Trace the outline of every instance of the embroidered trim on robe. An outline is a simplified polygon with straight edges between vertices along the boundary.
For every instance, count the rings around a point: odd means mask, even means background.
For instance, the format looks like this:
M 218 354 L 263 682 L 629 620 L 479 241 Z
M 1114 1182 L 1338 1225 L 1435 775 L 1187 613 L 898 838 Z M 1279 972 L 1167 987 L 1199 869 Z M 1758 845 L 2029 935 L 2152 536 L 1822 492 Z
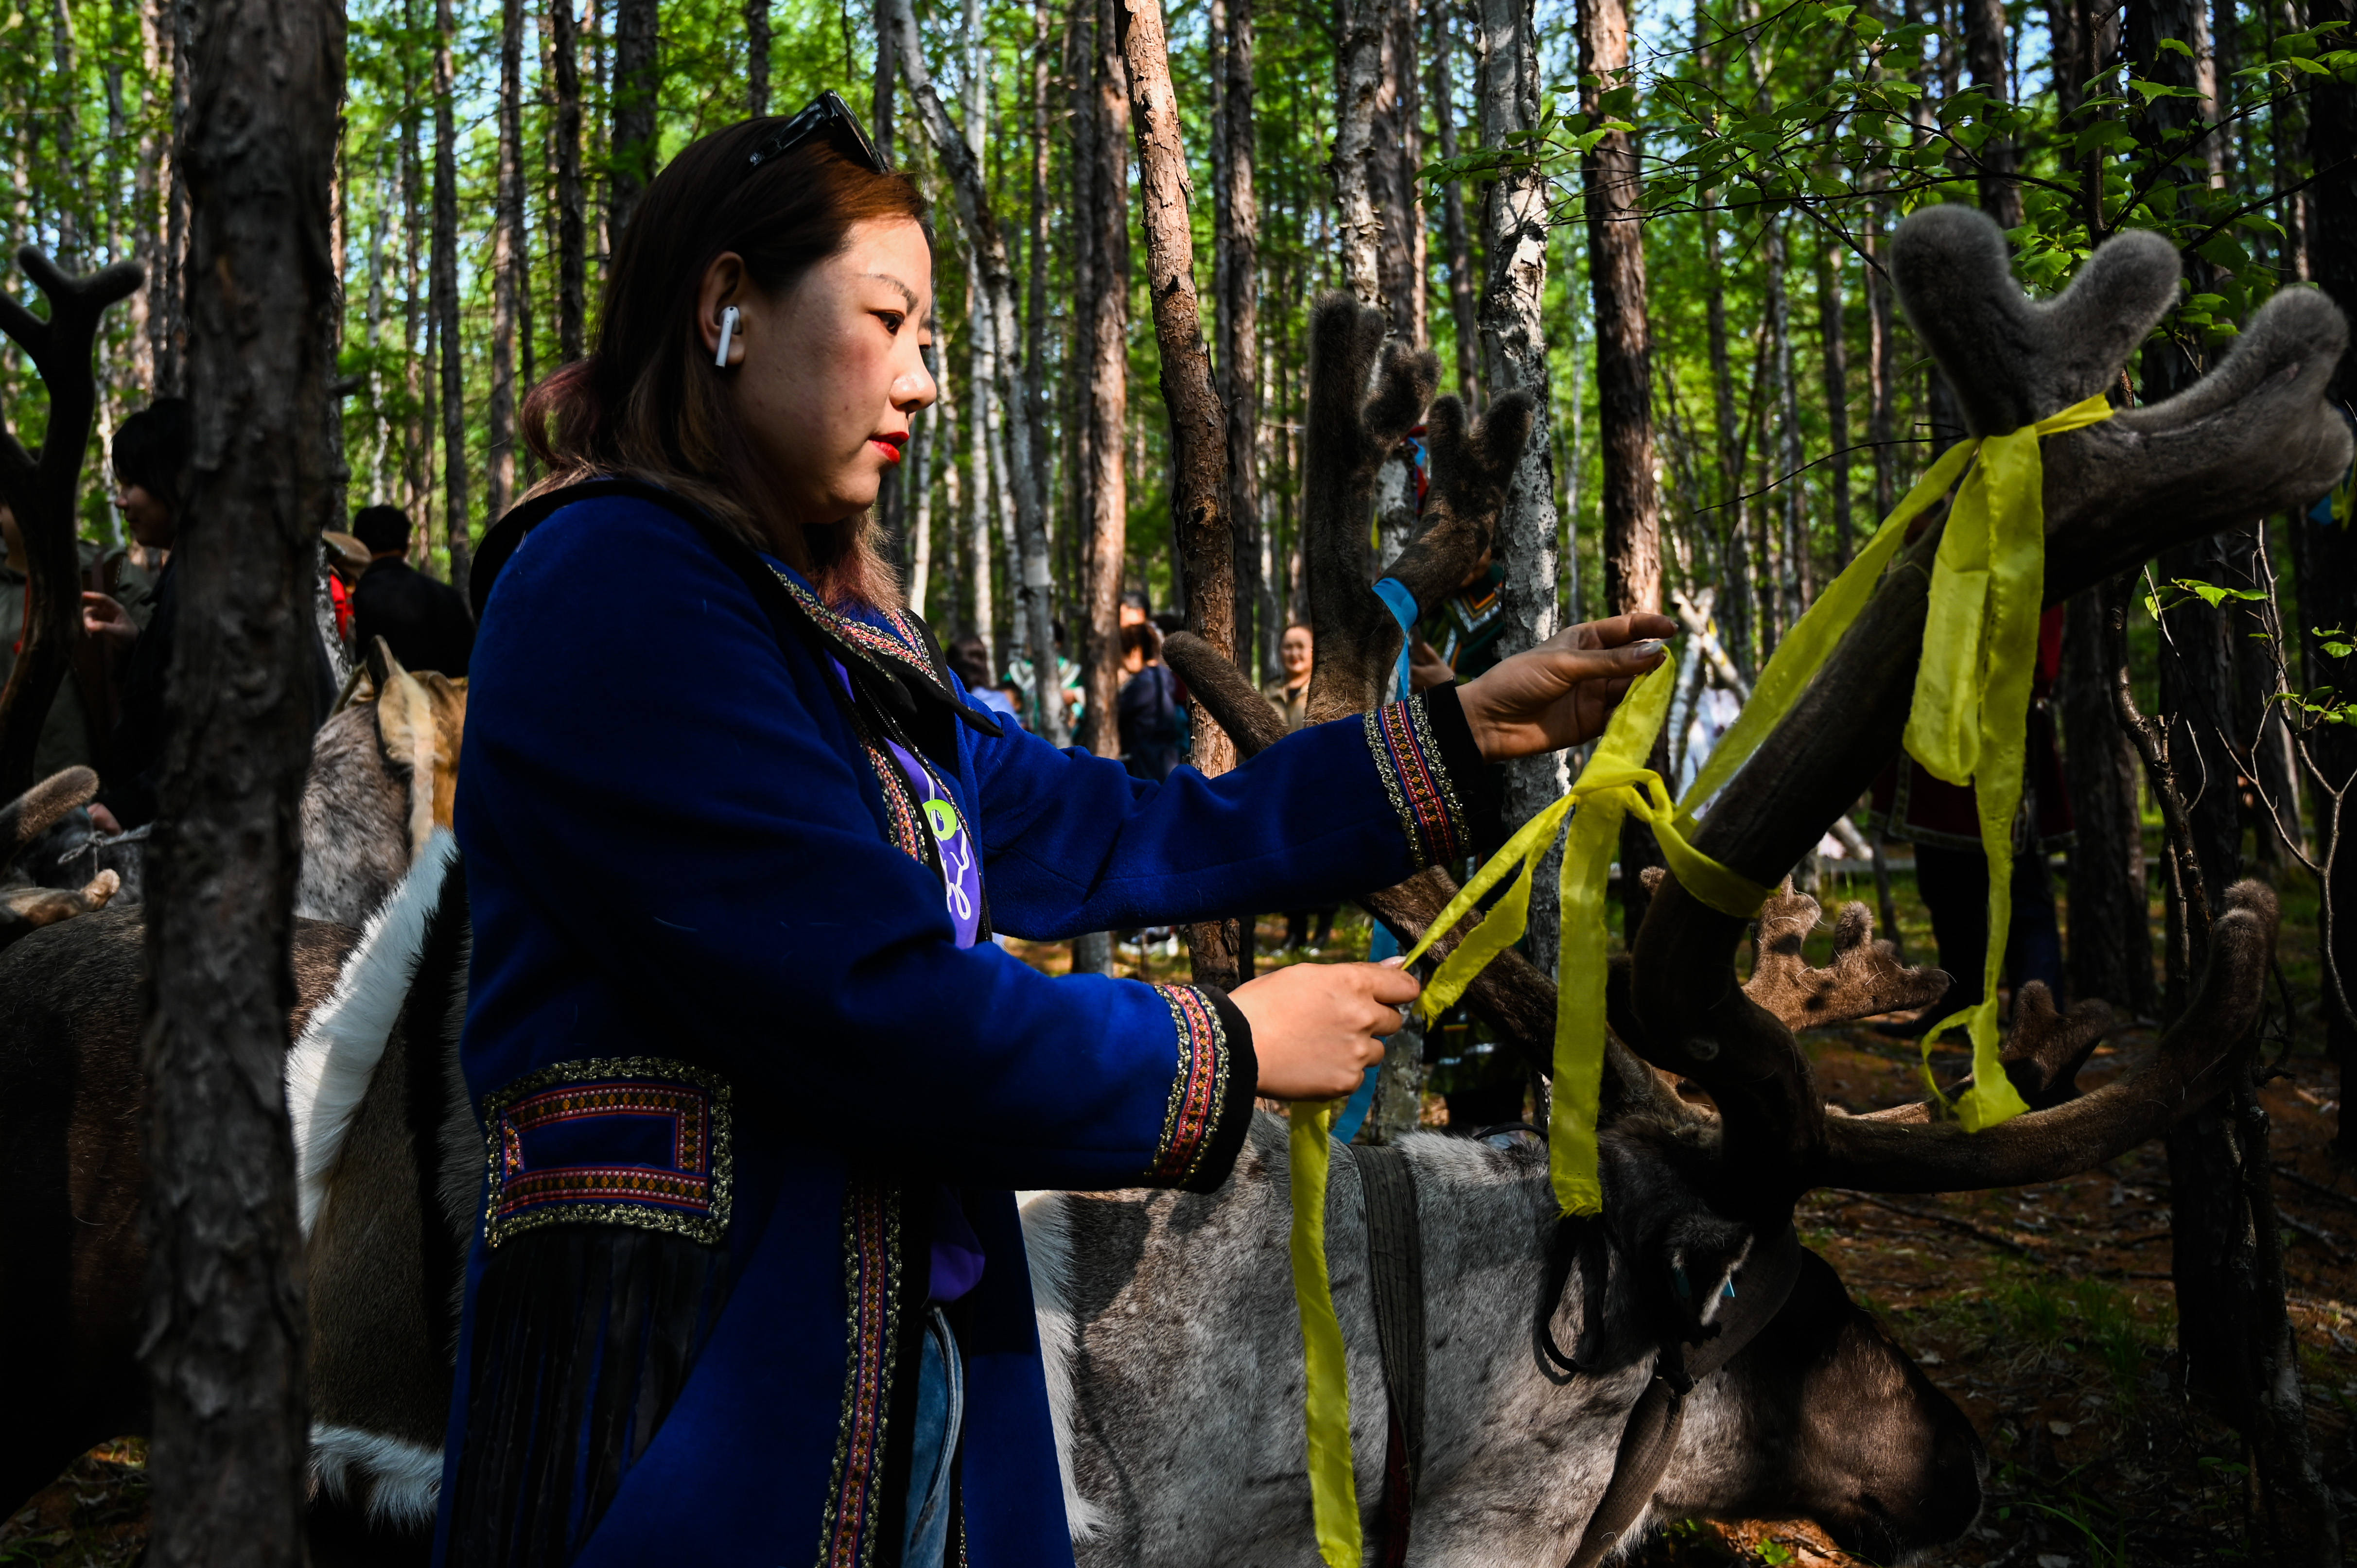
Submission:
M 1230 1091 L 1232 1055 L 1220 1014 L 1204 991 L 1193 985 L 1157 985 L 1169 1009 L 1178 1036 L 1178 1058 L 1156 1162 L 1146 1178 L 1152 1185 L 1185 1187 L 1202 1170 Z
M 607 1223 L 675 1233 L 711 1246 L 726 1237 L 732 1199 L 731 1092 L 722 1077 L 689 1064 L 650 1057 L 561 1061 L 510 1084 L 483 1100 L 489 1178 L 484 1226 L 487 1244 L 493 1248 L 518 1233 L 557 1222 Z M 619 1151 L 638 1152 L 641 1158 L 620 1157 Z
M 1471 851 L 1472 838 L 1468 817 L 1448 769 L 1428 714 L 1426 693 L 1418 693 L 1401 703 L 1387 703 L 1368 714 L 1364 721 L 1368 745 L 1384 789 L 1397 812 L 1416 869 L 1458 862 Z
M 849 1343 L 841 1417 L 821 1539 L 820 1568 L 868 1568 L 877 1556 L 877 1526 L 885 1510 L 878 1488 L 883 1481 L 899 1321 L 903 1308 L 900 1190 L 872 1177 L 853 1175 L 845 1191 L 843 1219 L 844 1275 L 848 1310 Z

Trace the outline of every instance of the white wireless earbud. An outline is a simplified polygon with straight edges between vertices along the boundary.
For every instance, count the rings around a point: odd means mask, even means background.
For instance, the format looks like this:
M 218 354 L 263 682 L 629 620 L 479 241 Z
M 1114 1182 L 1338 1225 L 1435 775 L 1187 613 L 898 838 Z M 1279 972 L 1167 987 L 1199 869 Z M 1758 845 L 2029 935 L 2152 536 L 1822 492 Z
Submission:
M 737 306 L 730 306 L 724 308 L 717 351 L 715 362 L 717 367 L 726 369 L 728 364 L 728 352 L 733 336 L 739 321 L 739 311 Z

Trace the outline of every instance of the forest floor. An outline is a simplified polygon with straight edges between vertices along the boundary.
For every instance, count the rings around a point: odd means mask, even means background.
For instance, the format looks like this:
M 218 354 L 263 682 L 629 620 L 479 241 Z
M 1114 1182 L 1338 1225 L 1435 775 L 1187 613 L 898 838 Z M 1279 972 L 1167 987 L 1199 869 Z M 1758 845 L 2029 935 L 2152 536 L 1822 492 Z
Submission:
M 1816 1193 L 1796 1216 L 1803 1238 L 1972 1420 L 1989 1453 L 1988 1503 L 1972 1534 L 1924 1561 L 1964 1568 L 2183 1568 L 2272 1561 L 2254 1521 L 2249 1472 L 2239 1439 L 2184 1397 L 2175 1354 L 2166 1159 L 2156 1143 L 2070 1181 L 1994 1193 L 1893 1198 L 1843 1192 Z M 2265 1086 L 2290 1302 L 2316 1453 L 2341 1506 L 2344 1532 L 2357 1538 L 2357 1173 L 2329 1154 L 2341 1093 L 2309 1005 L 2266 1048 L 2281 1072 Z M 119 1568 L 136 1561 L 146 1534 L 145 1444 L 131 1438 L 100 1446 L 0 1526 L 0 1563 Z M 1701 1568 L 1750 1563 L 1863 1568 L 1804 1521 L 1762 1520 L 1680 1526 L 1639 1552 L 1632 1568 Z M 1916 1047 L 1861 1026 L 1803 1036 L 1827 1095 L 1855 1112 L 1921 1097 Z M 2290 996 L 2316 996 L 2315 911 L 2295 883 L 2287 899 L 2280 957 Z M 1115 972 L 1157 980 L 1185 978 L 1184 952 L 1159 941 L 1115 948 Z M 2152 1030 L 2136 1027 L 2111 1038 L 2081 1078 L 2091 1088 L 2150 1047 Z M 1364 956 L 1366 917 L 1346 909 L 1321 959 Z M 1900 899 L 1907 951 L 1920 962 L 1932 950 L 1920 904 Z M 1016 943 L 1017 952 L 1051 972 L 1070 966 L 1066 947 Z M 1263 964 L 1305 957 L 1274 952 L 1285 932 L 1280 919 L 1261 924 Z M 1962 1049 L 1934 1052 L 1943 1081 L 1964 1071 Z M 1820 932 L 1810 957 L 1823 962 L 1829 937 Z

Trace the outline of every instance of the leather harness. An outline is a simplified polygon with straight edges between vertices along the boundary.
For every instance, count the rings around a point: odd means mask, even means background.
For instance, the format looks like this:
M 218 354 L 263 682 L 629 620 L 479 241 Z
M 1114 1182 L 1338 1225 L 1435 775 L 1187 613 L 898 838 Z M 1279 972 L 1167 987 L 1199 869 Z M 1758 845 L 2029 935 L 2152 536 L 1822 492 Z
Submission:
M 1422 1469 L 1427 1376 L 1423 1247 L 1412 1166 L 1396 1146 L 1341 1145 L 1358 1172 L 1365 1206 L 1372 1297 L 1388 1407 L 1384 1483 L 1378 1516 L 1382 1523 L 1381 1568 L 1401 1568 L 1405 1561 L 1417 1484 Z M 1610 1478 L 1566 1567 L 1596 1568 L 1648 1507 L 1670 1462 L 1683 1425 L 1684 1398 L 1695 1384 L 1725 1368 L 1780 1312 L 1799 1277 L 1803 1251 L 1790 1224 L 1753 1249 L 1741 1269 L 1742 1285 L 1716 1316 L 1716 1333 L 1689 1349 L 1682 1324 L 1665 1328 L 1654 1357 L 1654 1373 L 1624 1425 Z M 1559 1221 L 1536 1336 L 1546 1358 L 1568 1373 L 1600 1373 L 1581 1353 L 1598 1337 L 1609 1251 L 1619 1245 L 1598 1218 L 1566 1218 Z M 1550 1320 L 1576 1264 L 1582 1261 L 1583 1333 L 1568 1356 L 1555 1344 Z

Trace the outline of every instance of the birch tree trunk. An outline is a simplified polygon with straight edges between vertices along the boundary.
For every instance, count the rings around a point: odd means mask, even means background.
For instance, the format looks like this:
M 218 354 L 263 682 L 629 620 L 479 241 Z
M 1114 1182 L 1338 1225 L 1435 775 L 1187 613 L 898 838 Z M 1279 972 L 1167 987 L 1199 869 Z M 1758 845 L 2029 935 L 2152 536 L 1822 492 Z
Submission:
M 617 243 L 655 169 L 660 46 L 658 0 L 616 0 L 615 16 L 608 246 Z
M 558 336 L 560 359 L 569 364 L 586 354 L 586 209 L 581 160 L 583 127 L 577 29 L 572 0 L 547 0 L 551 23 L 554 103 Z
M 516 361 L 518 328 L 523 293 L 518 269 L 528 246 L 524 220 L 522 134 L 522 62 L 525 0 L 502 0 L 500 91 L 498 112 L 498 189 L 492 248 L 493 305 L 491 340 L 492 376 L 487 416 L 487 518 L 494 521 L 507 513 L 515 493 L 517 393 Z M 454 562 L 454 579 L 464 592 L 465 579 Z
M 445 523 L 451 581 L 465 592 L 470 554 L 463 360 L 464 344 L 460 330 L 457 275 L 457 203 L 452 59 L 456 27 L 451 0 L 437 0 L 437 27 L 434 65 L 435 153 L 431 307 L 438 340 L 444 461 Z
M 1184 571 L 1188 628 L 1224 654 L 1235 652 L 1234 546 L 1230 529 L 1229 423 L 1213 383 L 1210 353 L 1201 328 L 1188 203 L 1189 184 L 1160 0 L 1121 0 L 1120 36 L 1129 82 L 1129 105 L 1138 157 L 1148 277 L 1172 446 L 1171 507 Z M 1196 981 L 1231 990 L 1243 979 L 1246 932 L 1235 919 L 1192 924 L 1185 929 Z M 1191 762 L 1207 778 L 1229 772 L 1238 760 L 1233 741 L 1198 700 L 1190 697 L 1194 724 Z
M 1463 181 L 1452 177 L 1442 182 L 1443 240 L 1449 274 L 1450 307 L 1455 333 L 1458 394 L 1469 412 L 1477 406 L 1477 365 L 1481 352 Z M 1440 157 L 1445 160 L 1458 156 L 1453 81 L 1454 43 L 1450 23 L 1450 0 L 1436 0 L 1431 7 L 1433 52 L 1431 89 L 1436 137 Z
M 1383 302 L 1378 255 L 1382 236 L 1382 219 L 1375 209 L 1375 122 L 1386 86 L 1383 65 L 1387 0 L 1344 0 L 1341 37 L 1336 58 L 1339 98 L 1333 169 L 1338 252 L 1344 285 L 1364 305 Z
M 1530 435 L 1500 521 L 1498 553 L 1507 569 L 1501 591 L 1504 628 L 1497 646 L 1501 659 L 1526 650 L 1560 629 L 1558 525 L 1550 432 L 1551 397 L 1544 311 L 1547 265 L 1546 190 L 1539 169 L 1523 163 L 1509 166 L 1490 188 L 1483 226 L 1489 268 L 1479 317 L 1486 381 L 1491 396 L 1527 391 L 1536 401 Z M 1534 0 L 1481 0 L 1480 86 L 1484 147 L 1495 149 L 1538 124 L 1540 113 L 1539 44 Z M 1506 764 L 1503 813 L 1511 832 L 1561 797 L 1569 781 L 1565 757 L 1555 752 Z M 1542 969 L 1550 969 L 1557 948 L 1559 842 L 1534 879 L 1528 950 Z
M 142 1353 L 152 1389 L 150 1562 L 161 1568 L 301 1565 L 307 1441 L 301 1248 L 284 1084 L 299 796 L 311 743 L 311 606 L 331 401 L 319 319 L 336 295 L 328 208 L 345 62 L 342 7 L 313 0 L 223 0 L 202 12 L 184 156 L 191 191 L 190 382 L 199 413 L 190 510 L 197 519 L 178 549 L 182 612 L 168 683 L 176 717 L 159 782 L 160 824 L 148 861 L 147 936 L 153 993 L 142 1047 L 149 1089 L 147 1234 L 149 1308 Z
M 1017 340 L 1015 278 L 973 144 L 954 127 L 926 69 L 910 0 L 889 0 L 895 49 L 927 138 L 949 175 L 960 223 L 966 233 L 984 307 L 974 315 L 977 337 L 986 329 L 995 342 L 1010 346 Z M 1019 630 L 1034 672 L 1034 696 L 1043 714 L 1053 714 L 1050 739 L 1061 735 L 1060 699 L 1052 627 L 1051 579 L 1043 500 L 1032 418 L 1020 413 L 1005 421 L 1006 492 L 1014 512 L 1017 569 L 1010 576 L 1020 618 Z M 975 563 L 977 616 L 988 628 L 989 556 L 985 541 L 977 538 Z M 978 443 L 974 466 L 976 480 L 988 467 L 990 447 Z M 1013 403 L 1017 379 L 1011 372 L 1001 390 Z M 975 386 L 977 406 L 990 389 Z

